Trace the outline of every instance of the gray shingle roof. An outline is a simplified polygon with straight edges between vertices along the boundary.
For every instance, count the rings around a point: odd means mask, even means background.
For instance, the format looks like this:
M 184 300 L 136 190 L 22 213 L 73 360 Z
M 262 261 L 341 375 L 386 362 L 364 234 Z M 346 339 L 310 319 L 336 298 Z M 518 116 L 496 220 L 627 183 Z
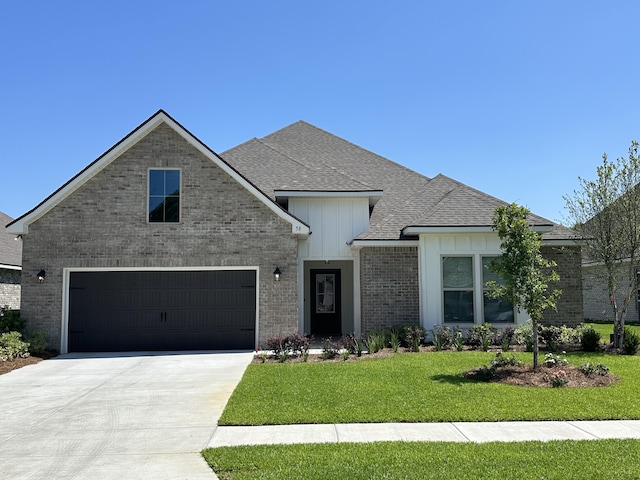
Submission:
M 383 190 L 383 196 L 375 206 L 370 219 L 370 230 L 359 236 L 358 240 L 393 240 L 401 238 L 402 228 L 409 226 L 459 227 L 480 226 L 491 226 L 495 207 L 507 203 L 440 174 L 431 179 L 303 121 L 299 121 L 260 139 L 252 139 L 221 154 L 223 158 L 274 200 L 276 190 L 338 191 L 354 191 Z M 533 225 L 554 225 L 551 221 L 532 214 L 529 219 Z M 569 238 L 569 229 L 553 231 L 556 239 Z
M 6 265 L 18 267 L 22 265 L 22 242 L 15 239 L 15 235 L 7 232 L 5 226 L 13 220 L 12 218 L 0 211 L 0 265 Z

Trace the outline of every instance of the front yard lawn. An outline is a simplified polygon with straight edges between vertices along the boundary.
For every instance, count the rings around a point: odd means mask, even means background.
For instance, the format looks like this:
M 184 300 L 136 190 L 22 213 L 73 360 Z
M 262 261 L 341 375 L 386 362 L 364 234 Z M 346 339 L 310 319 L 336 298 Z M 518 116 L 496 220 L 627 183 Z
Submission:
M 319 480 L 343 478 L 356 479 L 415 479 L 436 478 L 442 480 L 489 479 L 601 479 L 605 478 L 636 479 L 640 477 L 640 440 L 595 440 L 591 441 L 570 441 L 503 443 L 444 443 L 386 442 L 359 444 L 318 444 L 229 447 L 204 450 L 203 455 L 221 480 L 278 479 L 292 479 Z
M 580 365 L 587 362 L 607 364 L 612 374 L 620 378 L 619 382 L 611 386 L 592 388 L 545 388 L 474 382 L 463 377 L 462 373 L 475 367 L 489 364 L 496 354 L 488 352 L 451 352 L 440 352 L 395 354 L 388 358 L 375 358 L 343 362 L 286 363 L 251 364 L 233 394 L 220 420 L 219 425 L 248 425 L 314 423 L 495 421 L 535 420 L 640 419 L 640 356 L 619 356 L 578 352 L 566 355 L 571 364 Z M 531 362 L 531 353 L 517 353 L 521 361 Z

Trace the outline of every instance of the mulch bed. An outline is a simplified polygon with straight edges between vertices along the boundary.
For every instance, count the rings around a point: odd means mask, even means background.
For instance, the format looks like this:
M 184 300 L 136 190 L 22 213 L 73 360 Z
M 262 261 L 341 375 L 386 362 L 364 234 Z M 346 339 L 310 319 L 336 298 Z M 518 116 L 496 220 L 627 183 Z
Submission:
M 17 358 L 13 360 L 9 361 L 0 361 L 0 375 L 4 374 L 17 369 L 30 365 L 35 364 L 41 361 L 57 356 L 57 353 L 53 352 L 48 352 L 44 354 L 39 356 L 32 355 L 25 358 Z
M 571 365 L 548 367 L 541 364 L 538 370 L 534 370 L 532 364 L 523 364 L 515 366 L 505 366 L 497 367 L 495 377 L 490 382 L 507 384 L 519 386 L 542 387 L 552 387 L 549 379 L 555 371 L 563 370 L 569 381 L 563 388 L 603 387 L 616 383 L 620 379 L 613 374 L 600 375 L 595 373 L 587 376 L 576 366 Z M 329 362 L 352 362 L 375 358 L 385 358 L 394 354 L 390 348 L 386 348 L 374 354 L 363 353 L 361 357 L 351 353 L 346 360 L 341 354 L 327 360 L 320 354 L 309 354 L 306 363 Z M 266 363 L 280 363 L 280 360 L 272 355 L 262 355 L 256 354 L 252 362 L 257 364 Z M 476 378 L 476 374 L 483 367 L 478 367 L 463 373 L 463 377 L 476 381 L 483 381 Z M 305 361 L 299 355 L 287 358 L 286 363 L 301 363 Z M 423 346 L 419 351 L 424 352 L 435 351 L 433 346 Z M 496 347 L 489 350 L 496 352 L 500 349 Z M 525 350 L 519 348 L 513 350 Z M 407 350 L 403 349 L 399 350 L 403 352 Z
M 551 367 L 547 367 L 542 365 L 536 370 L 533 369 L 533 365 L 527 364 L 522 365 L 497 367 L 495 378 L 488 381 L 493 382 L 521 386 L 536 387 L 552 387 L 550 378 L 555 372 L 564 371 L 569 381 L 563 388 L 568 388 L 601 387 L 610 385 L 617 382 L 619 378 L 611 374 L 602 375 L 594 373 L 586 376 L 578 367 L 570 365 Z M 476 376 L 481 367 L 466 372 L 463 374 L 467 379 L 476 380 Z

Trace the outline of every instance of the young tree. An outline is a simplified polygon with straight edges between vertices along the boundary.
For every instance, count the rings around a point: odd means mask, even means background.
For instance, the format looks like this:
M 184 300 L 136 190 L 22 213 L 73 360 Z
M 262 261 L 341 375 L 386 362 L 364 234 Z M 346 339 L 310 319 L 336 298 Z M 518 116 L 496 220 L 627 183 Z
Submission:
M 614 348 L 620 348 L 623 344 L 625 314 L 637 288 L 637 262 L 640 255 L 640 167 L 637 141 L 632 141 L 627 158 L 622 157 L 613 162 L 608 161 L 606 153 L 602 156 L 603 162 L 597 169 L 597 179 L 588 181 L 579 177 L 580 189 L 574 191 L 573 196 L 564 196 L 569 214 L 569 221 L 585 240 L 585 255 L 589 261 L 603 266 L 605 272 L 606 294 L 611 305 L 614 323 Z M 618 302 L 617 294 L 622 296 L 622 304 Z
M 488 282 L 488 295 L 492 298 L 504 298 L 511 302 L 517 310 L 524 309 L 531 317 L 533 333 L 533 361 L 534 369 L 538 369 L 538 323 L 547 308 L 556 308 L 556 302 L 561 293 L 558 289 L 550 290 L 548 284 L 559 281 L 559 275 L 552 269 L 556 266 L 555 262 L 546 259 L 540 254 L 541 240 L 540 234 L 532 230 L 528 222 L 529 209 L 513 203 L 496 209 L 493 220 L 493 227 L 502 241 L 501 245 L 502 253 L 492 264 L 491 269 L 502 277 L 504 283 Z

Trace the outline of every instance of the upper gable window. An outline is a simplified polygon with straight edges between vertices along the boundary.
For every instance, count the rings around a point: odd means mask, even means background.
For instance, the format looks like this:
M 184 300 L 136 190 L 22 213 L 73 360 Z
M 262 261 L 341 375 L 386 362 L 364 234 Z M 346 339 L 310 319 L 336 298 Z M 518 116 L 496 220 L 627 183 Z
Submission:
M 180 170 L 174 169 L 150 169 L 149 174 L 148 221 L 154 223 L 180 222 Z

